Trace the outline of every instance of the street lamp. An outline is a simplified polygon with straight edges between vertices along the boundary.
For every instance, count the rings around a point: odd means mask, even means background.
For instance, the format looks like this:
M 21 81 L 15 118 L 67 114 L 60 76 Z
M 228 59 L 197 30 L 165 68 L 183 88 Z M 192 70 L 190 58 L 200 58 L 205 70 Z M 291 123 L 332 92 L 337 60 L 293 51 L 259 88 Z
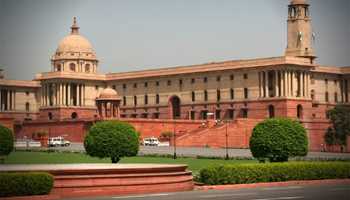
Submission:
M 226 135 L 226 148 L 225 146 L 226 150 L 226 153 L 225 160 L 228 160 L 229 159 L 228 150 L 228 126 L 229 120 L 224 121 L 226 122 L 226 132 L 225 137 Z
M 173 159 L 176 159 L 177 158 L 176 151 L 176 118 L 173 119 L 174 124 L 173 131 L 173 136 L 174 150 Z

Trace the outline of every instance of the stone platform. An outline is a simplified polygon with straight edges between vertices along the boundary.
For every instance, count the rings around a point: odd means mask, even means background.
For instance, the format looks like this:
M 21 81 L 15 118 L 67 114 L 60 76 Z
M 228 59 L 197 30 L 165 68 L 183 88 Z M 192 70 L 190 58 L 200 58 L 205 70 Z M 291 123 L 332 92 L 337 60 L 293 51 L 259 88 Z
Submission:
M 185 191 L 192 190 L 194 186 L 191 171 L 186 171 L 187 165 L 146 164 L 63 164 L 31 165 L 0 165 L 0 172 L 48 172 L 54 176 L 54 187 L 50 194 L 61 197 L 79 197 L 90 196 L 117 195 L 151 193 L 168 192 Z

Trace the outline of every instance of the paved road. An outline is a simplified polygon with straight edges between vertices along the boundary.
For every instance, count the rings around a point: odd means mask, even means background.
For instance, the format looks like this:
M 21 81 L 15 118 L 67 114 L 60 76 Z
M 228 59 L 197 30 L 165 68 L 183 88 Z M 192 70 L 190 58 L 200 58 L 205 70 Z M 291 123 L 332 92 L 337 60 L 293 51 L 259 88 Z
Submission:
M 350 195 L 350 185 L 325 185 L 321 186 L 319 185 L 317 186 L 297 186 L 275 187 L 254 188 L 248 189 L 220 190 L 200 191 L 196 191 L 172 193 L 151 194 L 145 195 L 116 196 L 104 197 L 82 198 L 75 198 L 75 200 L 122 200 L 208 200 L 212 199 L 219 200 L 348 200 Z
M 204 148 L 182 147 L 177 147 L 176 151 L 178 156 L 188 156 L 193 157 L 198 156 L 219 157 L 223 157 L 227 154 L 225 149 L 211 148 Z M 140 149 L 139 154 L 142 155 L 156 154 L 163 155 L 170 154 L 172 155 L 174 151 L 174 147 L 169 147 L 163 146 L 159 147 L 141 146 Z M 307 158 L 310 159 L 322 158 L 325 159 L 336 159 L 334 158 L 343 159 L 350 159 L 350 153 L 338 153 L 316 152 L 309 152 Z M 251 153 L 249 149 L 229 149 L 228 152 L 230 157 L 252 157 Z M 72 143 L 70 147 L 60 147 L 52 148 L 64 151 L 84 151 L 83 143 Z

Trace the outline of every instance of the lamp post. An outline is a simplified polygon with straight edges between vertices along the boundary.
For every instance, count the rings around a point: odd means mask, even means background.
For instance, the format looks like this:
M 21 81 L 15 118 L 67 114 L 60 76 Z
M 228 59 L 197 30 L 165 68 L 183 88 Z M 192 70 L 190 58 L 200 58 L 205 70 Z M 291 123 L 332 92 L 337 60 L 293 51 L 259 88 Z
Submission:
M 229 159 L 228 150 L 228 122 L 230 121 L 226 120 L 225 123 L 226 121 L 226 135 L 225 133 L 226 139 L 226 144 L 225 149 L 226 147 L 226 153 L 225 160 L 228 160 Z
M 173 119 L 174 124 L 173 131 L 173 136 L 174 150 L 173 159 L 176 159 L 177 158 L 176 151 L 176 118 Z

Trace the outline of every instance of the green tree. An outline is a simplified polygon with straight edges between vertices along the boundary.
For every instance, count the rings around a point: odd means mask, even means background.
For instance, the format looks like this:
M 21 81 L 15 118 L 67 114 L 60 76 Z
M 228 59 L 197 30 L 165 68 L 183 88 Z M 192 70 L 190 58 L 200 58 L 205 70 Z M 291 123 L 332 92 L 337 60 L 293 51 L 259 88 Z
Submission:
M 123 157 L 133 156 L 137 155 L 139 148 L 139 136 L 134 127 L 128 123 L 119 121 L 106 121 L 102 122 L 98 122 L 90 128 L 89 132 L 85 138 L 84 142 L 84 146 L 86 151 L 88 155 L 95 157 L 103 158 L 110 157 L 112 162 L 113 163 L 117 163 Z
M 297 121 L 291 119 L 285 118 L 271 118 L 273 119 L 268 119 L 258 124 L 254 127 L 252 135 L 250 139 L 250 149 L 254 157 L 261 161 L 266 161 L 264 160 L 269 158 L 270 162 L 279 162 L 288 161 L 289 157 L 301 156 L 305 156 L 308 151 L 308 141 L 306 133 L 306 129 Z
M 4 159 L 4 157 L 8 155 L 13 151 L 14 145 L 14 139 L 13 134 L 11 130 L 1 125 L 0 126 L 0 163 L 3 163 Z
M 325 136 L 325 140 L 327 144 L 332 144 L 347 145 L 346 142 L 347 136 L 350 135 L 350 106 L 341 105 L 337 105 L 332 109 L 327 112 L 327 116 L 328 114 L 330 121 L 331 119 L 332 126 L 328 128 L 326 133 Z

